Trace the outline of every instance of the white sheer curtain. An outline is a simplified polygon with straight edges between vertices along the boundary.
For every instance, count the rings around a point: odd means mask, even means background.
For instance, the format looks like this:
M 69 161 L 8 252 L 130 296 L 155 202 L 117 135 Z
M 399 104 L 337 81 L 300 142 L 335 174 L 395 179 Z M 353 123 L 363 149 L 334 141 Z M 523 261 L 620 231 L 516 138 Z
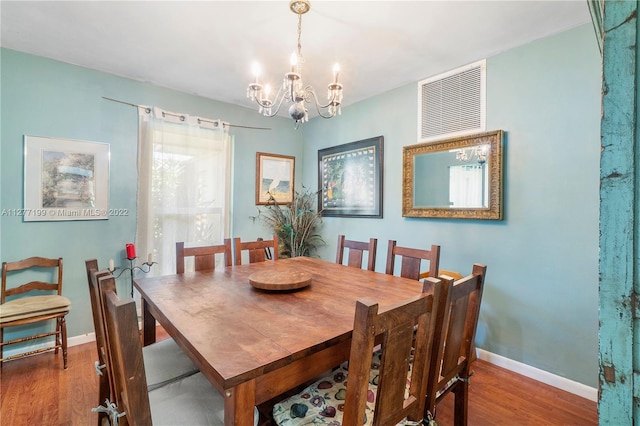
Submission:
M 451 207 L 464 208 L 479 208 L 488 206 L 488 194 L 485 189 L 486 173 L 487 168 L 482 165 L 462 165 L 458 166 L 451 166 L 449 170 L 450 178 L 449 195 Z
M 221 122 L 213 122 L 196 117 L 164 111 L 157 108 L 139 107 L 138 190 L 136 241 L 138 256 L 146 259 L 147 253 L 152 253 L 155 263 L 150 275 L 157 275 L 175 273 L 175 243 L 182 240 L 188 245 L 203 245 L 220 244 L 225 237 L 229 235 L 230 157 L 232 137 L 224 130 L 219 128 Z

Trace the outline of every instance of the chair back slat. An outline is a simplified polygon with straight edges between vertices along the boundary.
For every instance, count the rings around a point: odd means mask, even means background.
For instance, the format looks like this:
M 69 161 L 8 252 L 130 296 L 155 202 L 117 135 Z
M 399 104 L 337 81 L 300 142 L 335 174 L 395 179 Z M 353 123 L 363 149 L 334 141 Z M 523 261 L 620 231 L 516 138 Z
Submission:
M 413 326 L 410 320 L 409 320 L 388 331 L 384 343 L 388 346 L 388 350 L 384 352 L 380 369 L 385 372 L 381 376 L 378 387 L 382 389 L 378 396 L 377 405 L 375 410 L 380 424 L 386 424 L 394 419 L 386 417 L 394 414 L 398 407 L 403 405 L 405 395 L 407 374 L 411 355 L 411 343 L 413 340 Z
M 400 276 L 405 278 L 418 279 L 420 273 L 420 269 L 421 259 L 404 256 L 402 260 L 401 265 Z
M 274 234 L 272 240 L 267 240 L 259 239 L 255 241 L 248 241 L 242 242 L 239 237 L 234 238 L 235 260 L 235 265 L 242 265 L 242 251 L 248 251 L 249 257 L 249 263 L 263 262 L 269 260 L 278 260 L 278 238 L 276 234 Z
M 59 286 L 56 284 L 40 281 L 31 281 L 31 282 L 23 284 L 17 287 L 7 289 L 4 296 L 10 296 L 18 294 L 26 293 L 34 290 L 49 291 L 58 291 Z
M 185 257 L 194 257 L 194 270 L 197 271 L 211 270 L 215 269 L 215 254 L 223 254 L 223 266 L 232 266 L 232 260 L 231 239 L 224 239 L 223 244 L 197 247 L 189 247 L 185 248 L 185 242 L 176 242 L 176 273 L 181 274 L 185 272 Z
M 440 253 L 440 245 L 432 245 L 430 250 L 412 248 L 397 246 L 395 240 L 390 240 L 388 244 L 386 271 L 387 274 L 394 275 L 395 261 L 396 256 L 401 256 L 401 260 L 400 277 L 419 280 L 421 272 L 421 265 L 423 259 L 429 262 L 429 276 L 434 277 L 438 276 Z
M 7 271 L 12 271 L 25 269 L 29 269 L 33 267 L 57 267 L 59 264 L 60 258 L 47 258 L 35 256 L 29 258 L 17 261 L 11 262 L 7 262 Z
M 375 271 L 375 266 L 377 243 L 377 239 L 373 238 L 370 238 L 369 242 L 364 242 L 352 240 L 347 240 L 344 235 L 338 235 L 338 241 L 336 263 L 343 264 L 343 261 L 345 248 L 348 249 L 347 260 L 347 266 L 352 267 L 363 268 L 362 264 L 364 256 L 364 252 L 368 252 L 367 269 L 371 271 Z
M 452 294 L 452 301 L 450 309 L 450 315 L 445 344 L 446 349 L 443 356 L 442 369 L 440 374 L 445 377 L 454 377 L 458 372 L 461 367 L 459 360 L 460 356 L 464 356 L 463 343 L 464 345 L 464 335 L 466 322 L 467 302 L 468 298 L 464 296 L 456 300 Z

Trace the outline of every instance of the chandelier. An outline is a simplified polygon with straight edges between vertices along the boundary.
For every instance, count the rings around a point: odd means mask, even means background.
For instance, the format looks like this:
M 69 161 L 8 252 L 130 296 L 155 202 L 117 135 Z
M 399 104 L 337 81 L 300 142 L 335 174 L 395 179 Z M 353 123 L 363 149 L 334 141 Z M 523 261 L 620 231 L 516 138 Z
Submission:
M 456 160 L 467 163 L 474 161 L 481 165 L 486 164 L 489 148 L 489 144 L 484 144 L 482 145 L 474 146 L 467 148 L 463 148 L 455 150 L 456 154 Z
M 310 2 L 306 0 L 292 0 L 289 5 L 292 12 L 298 15 L 297 46 L 297 51 L 291 54 L 291 67 L 289 72 L 285 73 L 283 83 L 274 98 L 270 98 L 270 87 L 259 84 L 260 65 L 254 64 L 253 70 L 255 78 L 254 82 L 250 83 L 247 90 L 247 97 L 259 104 L 259 113 L 267 117 L 272 117 L 277 114 L 283 102 L 292 103 L 289 109 L 289 114 L 295 122 L 296 130 L 300 124 L 308 120 L 308 111 L 304 103 L 314 103 L 317 111 L 320 116 L 327 119 L 341 114 L 342 92 L 342 85 L 338 82 L 339 70 L 339 65 L 335 64 L 333 68 L 333 81 L 328 86 L 328 103 L 324 105 L 320 104 L 312 86 L 303 84 L 301 72 L 303 59 L 301 51 L 301 41 L 302 15 L 310 10 Z

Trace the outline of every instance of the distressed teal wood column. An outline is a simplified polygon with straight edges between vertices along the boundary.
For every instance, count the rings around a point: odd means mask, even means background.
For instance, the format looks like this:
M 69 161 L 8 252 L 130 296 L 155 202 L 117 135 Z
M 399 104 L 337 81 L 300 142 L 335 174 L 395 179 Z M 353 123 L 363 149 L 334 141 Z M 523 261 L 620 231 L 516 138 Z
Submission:
M 637 40 L 637 1 L 606 1 L 604 5 L 603 76 L 601 133 L 602 139 L 600 205 L 600 249 L 599 272 L 600 291 L 599 372 L 600 389 L 599 402 L 599 424 L 604 425 L 632 425 L 640 419 L 636 401 L 637 395 L 634 373 L 634 352 L 639 353 L 634 342 L 636 291 L 634 287 L 638 257 L 636 243 L 638 236 L 636 179 L 638 167 L 636 148 L 636 130 L 637 114 L 636 91 L 638 80 L 636 59 L 638 51 Z

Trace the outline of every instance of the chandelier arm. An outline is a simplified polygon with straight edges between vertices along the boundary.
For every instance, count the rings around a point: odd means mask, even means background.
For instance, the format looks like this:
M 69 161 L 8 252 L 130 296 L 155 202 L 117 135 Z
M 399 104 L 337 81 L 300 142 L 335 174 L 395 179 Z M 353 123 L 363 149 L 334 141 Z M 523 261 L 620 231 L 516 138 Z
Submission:
M 316 104 L 316 107 L 319 108 L 325 109 L 332 105 L 338 106 L 340 103 L 336 104 L 335 102 L 337 97 L 337 93 L 335 92 L 332 93 L 332 97 L 328 102 L 327 104 L 323 105 L 318 102 L 317 97 L 314 90 L 313 90 L 312 86 L 309 85 L 305 87 L 305 93 L 311 94 L 313 97 Z
M 318 114 L 323 118 L 328 119 L 333 117 L 337 114 L 334 112 L 331 114 L 326 114 L 328 115 L 323 114 L 322 109 L 325 109 L 332 105 L 332 103 L 335 99 L 335 93 L 332 97 L 332 98 L 328 104 L 324 105 L 319 104 L 317 97 L 314 91 L 312 90 L 306 90 L 312 88 L 308 85 L 305 89 L 309 95 L 313 98 Z M 308 99 L 307 102 L 311 102 Z M 307 98 L 309 97 L 308 95 Z
M 277 115 L 282 104 L 284 99 L 284 95 L 280 96 L 280 90 L 278 93 L 280 100 L 277 104 L 274 111 L 270 114 L 262 114 L 266 117 L 273 117 Z M 263 103 L 256 98 L 256 103 L 262 107 L 265 108 L 273 108 L 275 104 L 271 104 L 271 105 Z M 277 99 L 277 96 L 276 98 L 273 99 Z

